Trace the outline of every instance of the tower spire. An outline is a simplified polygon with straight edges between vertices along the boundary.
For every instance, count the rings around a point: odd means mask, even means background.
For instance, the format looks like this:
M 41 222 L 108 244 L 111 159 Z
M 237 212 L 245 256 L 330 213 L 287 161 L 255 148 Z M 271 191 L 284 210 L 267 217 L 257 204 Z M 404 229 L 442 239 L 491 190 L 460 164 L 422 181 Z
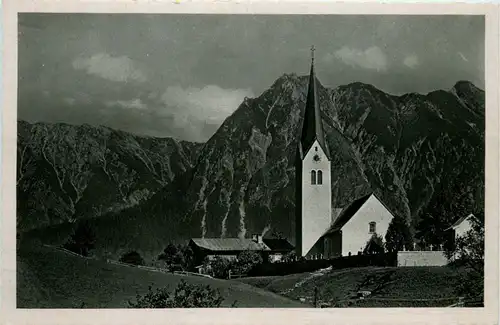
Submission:
M 318 97 L 314 64 L 314 55 L 315 49 L 314 44 L 311 48 L 311 64 L 307 97 L 306 105 L 301 137 L 301 148 L 304 155 L 310 148 L 316 139 L 328 157 L 329 157 L 329 152 L 324 138 L 321 114 Z

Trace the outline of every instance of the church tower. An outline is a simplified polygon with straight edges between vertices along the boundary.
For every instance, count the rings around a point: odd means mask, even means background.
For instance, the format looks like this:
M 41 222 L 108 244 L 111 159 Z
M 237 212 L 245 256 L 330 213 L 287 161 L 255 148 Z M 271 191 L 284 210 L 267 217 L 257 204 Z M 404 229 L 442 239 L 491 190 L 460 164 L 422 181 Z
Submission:
M 314 46 L 311 50 L 312 56 L 305 113 L 300 137 L 297 150 L 296 168 L 296 256 L 305 256 L 322 253 L 322 251 L 314 252 L 313 247 L 330 225 L 332 212 L 331 197 L 331 166 L 329 150 L 324 135 L 316 83 L 316 79 L 314 67 Z

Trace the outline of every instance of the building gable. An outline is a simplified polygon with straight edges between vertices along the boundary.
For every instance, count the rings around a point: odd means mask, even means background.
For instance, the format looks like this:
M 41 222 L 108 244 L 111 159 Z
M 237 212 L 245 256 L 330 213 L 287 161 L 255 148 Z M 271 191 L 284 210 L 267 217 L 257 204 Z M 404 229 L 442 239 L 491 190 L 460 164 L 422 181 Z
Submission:
M 470 230 L 473 228 L 473 224 L 472 224 L 471 220 L 474 219 L 474 221 L 482 223 L 479 219 L 472 214 L 470 214 L 460 218 L 450 227 L 445 230 L 453 230 L 455 234 L 455 237 L 460 237 L 464 235 Z
M 341 243 L 334 246 L 341 250 L 338 252 L 332 251 L 327 254 L 341 254 L 345 256 L 351 254 L 356 254 L 363 249 L 370 238 L 375 232 L 384 238 L 389 225 L 394 216 L 384 204 L 380 201 L 376 195 L 372 193 L 359 198 L 344 208 L 339 216 L 330 228 L 325 235 L 326 240 L 331 240 L 336 236 L 340 236 Z

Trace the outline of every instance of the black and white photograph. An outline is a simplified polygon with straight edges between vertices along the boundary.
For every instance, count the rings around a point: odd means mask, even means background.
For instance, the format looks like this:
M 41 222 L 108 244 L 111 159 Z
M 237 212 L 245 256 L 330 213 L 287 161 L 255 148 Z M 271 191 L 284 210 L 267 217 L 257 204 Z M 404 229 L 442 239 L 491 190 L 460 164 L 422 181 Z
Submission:
M 17 14 L 17 127 L 12 139 L 17 142 L 15 192 L 15 306 L 20 309 L 293 308 L 341 309 L 366 308 L 485 308 L 485 232 L 488 218 L 499 218 L 486 213 L 486 128 L 488 107 L 486 99 L 486 20 L 484 15 L 298 14 L 21 12 Z

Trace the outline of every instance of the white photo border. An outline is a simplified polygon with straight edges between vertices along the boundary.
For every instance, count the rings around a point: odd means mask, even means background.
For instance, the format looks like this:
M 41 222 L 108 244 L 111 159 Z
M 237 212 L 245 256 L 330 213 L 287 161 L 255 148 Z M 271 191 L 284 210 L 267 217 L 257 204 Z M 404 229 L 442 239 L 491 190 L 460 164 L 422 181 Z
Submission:
M 349 324 L 498 324 L 499 219 L 499 65 L 499 6 L 494 4 L 436 3 L 389 3 L 361 2 L 305 1 L 197 1 L 175 0 L 171 1 L 111 0 L 80 1 L 72 0 L 3 0 L 3 58 L 2 75 L 3 79 L 2 132 L 2 197 L 0 230 L 2 243 L 0 252 L 1 264 L 0 284 L 1 292 L 0 324 L 96 324 L 215 324 L 219 325 L 256 324 Z M 485 259 L 485 308 L 358 308 L 324 309 L 239 308 L 235 309 L 172 309 L 150 310 L 120 309 L 16 309 L 16 192 L 15 188 L 17 135 L 17 20 L 19 12 L 99 13 L 256 14 L 311 14 L 422 15 L 485 15 L 485 84 L 486 104 L 485 139 L 486 143 L 485 176 L 485 230 L 486 236 Z

